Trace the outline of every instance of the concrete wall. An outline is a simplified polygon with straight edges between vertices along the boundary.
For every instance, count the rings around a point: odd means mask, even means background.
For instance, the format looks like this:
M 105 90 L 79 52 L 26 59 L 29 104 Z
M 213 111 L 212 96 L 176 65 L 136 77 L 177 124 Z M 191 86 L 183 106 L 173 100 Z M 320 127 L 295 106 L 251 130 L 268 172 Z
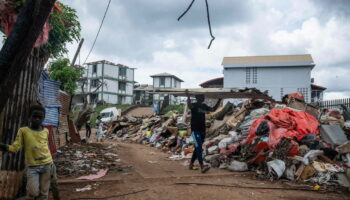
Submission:
M 88 65 L 84 73 L 84 77 L 88 78 L 85 90 L 87 92 L 93 92 L 96 88 L 91 86 L 91 78 L 95 78 L 99 77 L 99 80 L 102 81 L 102 76 L 104 81 L 106 85 L 103 86 L 103 90 L 104 94 L 102 96 L 102 87 L 96 92 L 99 92 L 98 99 L 102 101 L 102 99 L 108 103 L 114 104 L 118 103 L 118 96 L 123 96 L 123 103 L 128 104 L 133 104 L 133 91 L 134 73 L 134 69 L 130 68 L 126 68 L 126 77 L 119 77 L 119 66 L 109 64 L 105 64 L 99 63 L 97 66 L 97 73 L 92 73 L 93 65 Z M 118 91 L 118 87 L 120 80 L 126 83 L 126 91 Z M 81 90 L 79 86 L 76 91 L 76 92 L 80 94 Z
M 127 71 L 127 77 L 126 77 L 128 81 L 134 81 L 134 69 L 132 69 L 128 68 Z
M 103 91 L 106 92 L 111 92 L 116 93 L 118 89 L 118 81 L 106 79 L 104 79 L 104 82 L 107 84 L 103 86 Z
M 104 64 L 104 76 L 106 77 L 110 77 L 117 78 L 118 76 L 119 71 L 119 67 L 112 65 L 108 64 Z
M 133 95 L 133 83 L 128 83 L 130 82 L 126 83 L 126 94 L 129 95 Z
M 109 104 L 117 104 L 117 101 L 118 99 L 116 94 L 108 94 L 104 93 L 103 96 L 104 101 Z
M 228 68 L 224 69 L 224 88 L 241 87 L 254 87 L 262 91 L 268 90 L 270 95 L 276 100 L 281 100 L 281 96 L 290 93 L 300 91 L 306 94 L 306 90 L 307 92 L 306 100 L 310 103 L 311 95 L 311 86 L 310 88 L 311 80 L 311 67 L 261 67 L 256 68 L 257 72 L 257 82 L 254 84 L 252 80 L 254 71 L 250 70 L 250 82 L 248 85 L 246 82 L 246 68 Z

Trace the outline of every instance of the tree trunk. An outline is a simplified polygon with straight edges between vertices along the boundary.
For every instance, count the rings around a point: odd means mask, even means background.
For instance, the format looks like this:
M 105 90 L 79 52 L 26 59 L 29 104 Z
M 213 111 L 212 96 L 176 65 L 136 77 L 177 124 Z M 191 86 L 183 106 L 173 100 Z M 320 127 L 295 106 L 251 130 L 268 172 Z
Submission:
M 32 103 L 37 102 L 38 90 L 38 82 L 43 68 L 48 59 L 49 55 L 40 55 L 38 49 L 33 49 L 35 43 L 40 33 L 42 32 L 43 26 L 51 11 L 55 0 L 26 0 L 26 1 L 20 12 L 13 29 L 6 41 L 0 52 L 0 73 L 2 77 L 0 81 L 0 134 L 2 141 L 8 144 L 12 143 L 16 136 L 18 129 L 22 126 L 27 125 L 29 108 Z M 0 199 L 14 199 L 22 187 L 21 174 L 16 172 L 12 173 L 11 171 L 20 171 L 24 169 L 24 155 L 22 150 L 21 152 L 14 154 L 3 153 L 1 165 L 0 180 Z
M 25 69 L 28 58 L 33 49 L 35 43 L 39 35 L 42 31 L 44 25 L 53 7 L 55 0 L 27 0 L 21 10 L 13 29 L 10 34 L 0 52 L 0 73 L 3 77 L 0 81 L 0 113 L 5 107 L 6 103 L 13 92 L 14 88 L 15 88 L 22 71 Z

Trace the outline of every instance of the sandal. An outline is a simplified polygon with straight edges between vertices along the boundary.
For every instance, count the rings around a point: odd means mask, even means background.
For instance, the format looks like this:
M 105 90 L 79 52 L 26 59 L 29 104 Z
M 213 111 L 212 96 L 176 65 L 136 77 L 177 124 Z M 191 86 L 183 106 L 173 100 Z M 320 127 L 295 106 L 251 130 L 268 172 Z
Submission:
M 189 164 L 189 170 L 198 170 L 198 167 L 196 167 L 192 164 Z
M 207 165 L 201 168 L 201 173 L 206 173 L 210 168 L 211 167 Z

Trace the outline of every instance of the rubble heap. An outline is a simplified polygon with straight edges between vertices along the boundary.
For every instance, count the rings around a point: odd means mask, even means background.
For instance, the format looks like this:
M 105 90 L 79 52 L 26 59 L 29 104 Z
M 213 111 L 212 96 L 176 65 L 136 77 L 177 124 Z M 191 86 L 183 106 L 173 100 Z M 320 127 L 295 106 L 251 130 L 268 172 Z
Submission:
M 89 144 L 73 144 L 62 147 L 54 157 L 58 175 L 62 177 L 68 176 L 72 177 L 73 176 L 93 174 L 97 173 L 100 169 L 108 169 L 110 170 L 119 169 L 121 164 L 116 153 L 116 146 L 114 145 L 105 146 L 100 144 L 91 143 Z
M 205 159 L 212 167 L 226 169 L 232 171 L 256 171 L 259 177 L 274 180 L 282 178 L 296 181 L 301 180 L 320 185 L 335 185 L 350 186 L 350 133 L 350 112 L 346 107 L 339 110 L 320 110 L 298 99 L 297 95 L 287 95 L 282 104 L 273 103 L 263 100 L 248 100 L 237 105 L 230 103 L 207 115 L 207 131 L 206 140 L 203 145 Z M 148 118 L 123 118 L 119 121 L 110 124 L 107 134 L 108 138 L 120 138 L 125 141 L 130 141 L 149 145 L 171 153 L 170 159 L 179 159 L 190 158 L 194 148 L 192 139 L 190 135 L 189 114 L 184 115 L 174 112 L 170 112 L 163 116 L 156 116 Z

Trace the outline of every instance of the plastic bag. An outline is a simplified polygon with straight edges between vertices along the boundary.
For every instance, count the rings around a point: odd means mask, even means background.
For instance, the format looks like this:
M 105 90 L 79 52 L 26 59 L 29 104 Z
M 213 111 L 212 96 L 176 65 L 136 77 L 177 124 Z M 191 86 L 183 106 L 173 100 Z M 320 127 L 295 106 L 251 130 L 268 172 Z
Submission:
M 305 165 L 309 165 L 310 161 L 314 160 L 316 157 L 323 154 L 323 151 L 319 150 L 311 150 L 304 156 L 303 160 L 303 164 Z
M 247 163 L 243 162 L 238 162 L 240 161 L 233 160 L 227 168 L 228 169 L 231 171 L 240 171 L 238 172 L 246 171 L 248 170 L 248 166 Z
M 286 167 L 284 161 L 276 159 L 277 160 L 273 160 L 268 162 L 267 163 L 269 174 L 270 176 L 274 178 L 280 178 L 283 174 L 286 169 Z
M 226 138 L 222 139 L 219 143 L 218 146 L 220 149 L 224 149 L 229 145 L 233 143 L 233 138 Z
M 270 110 L 266 108 L 258 108 L 260 109 L 256 109 L 252 111 L 251 112 L 250 114 L 251 118 L 255 119 L 267 114 L 271 111 Z

